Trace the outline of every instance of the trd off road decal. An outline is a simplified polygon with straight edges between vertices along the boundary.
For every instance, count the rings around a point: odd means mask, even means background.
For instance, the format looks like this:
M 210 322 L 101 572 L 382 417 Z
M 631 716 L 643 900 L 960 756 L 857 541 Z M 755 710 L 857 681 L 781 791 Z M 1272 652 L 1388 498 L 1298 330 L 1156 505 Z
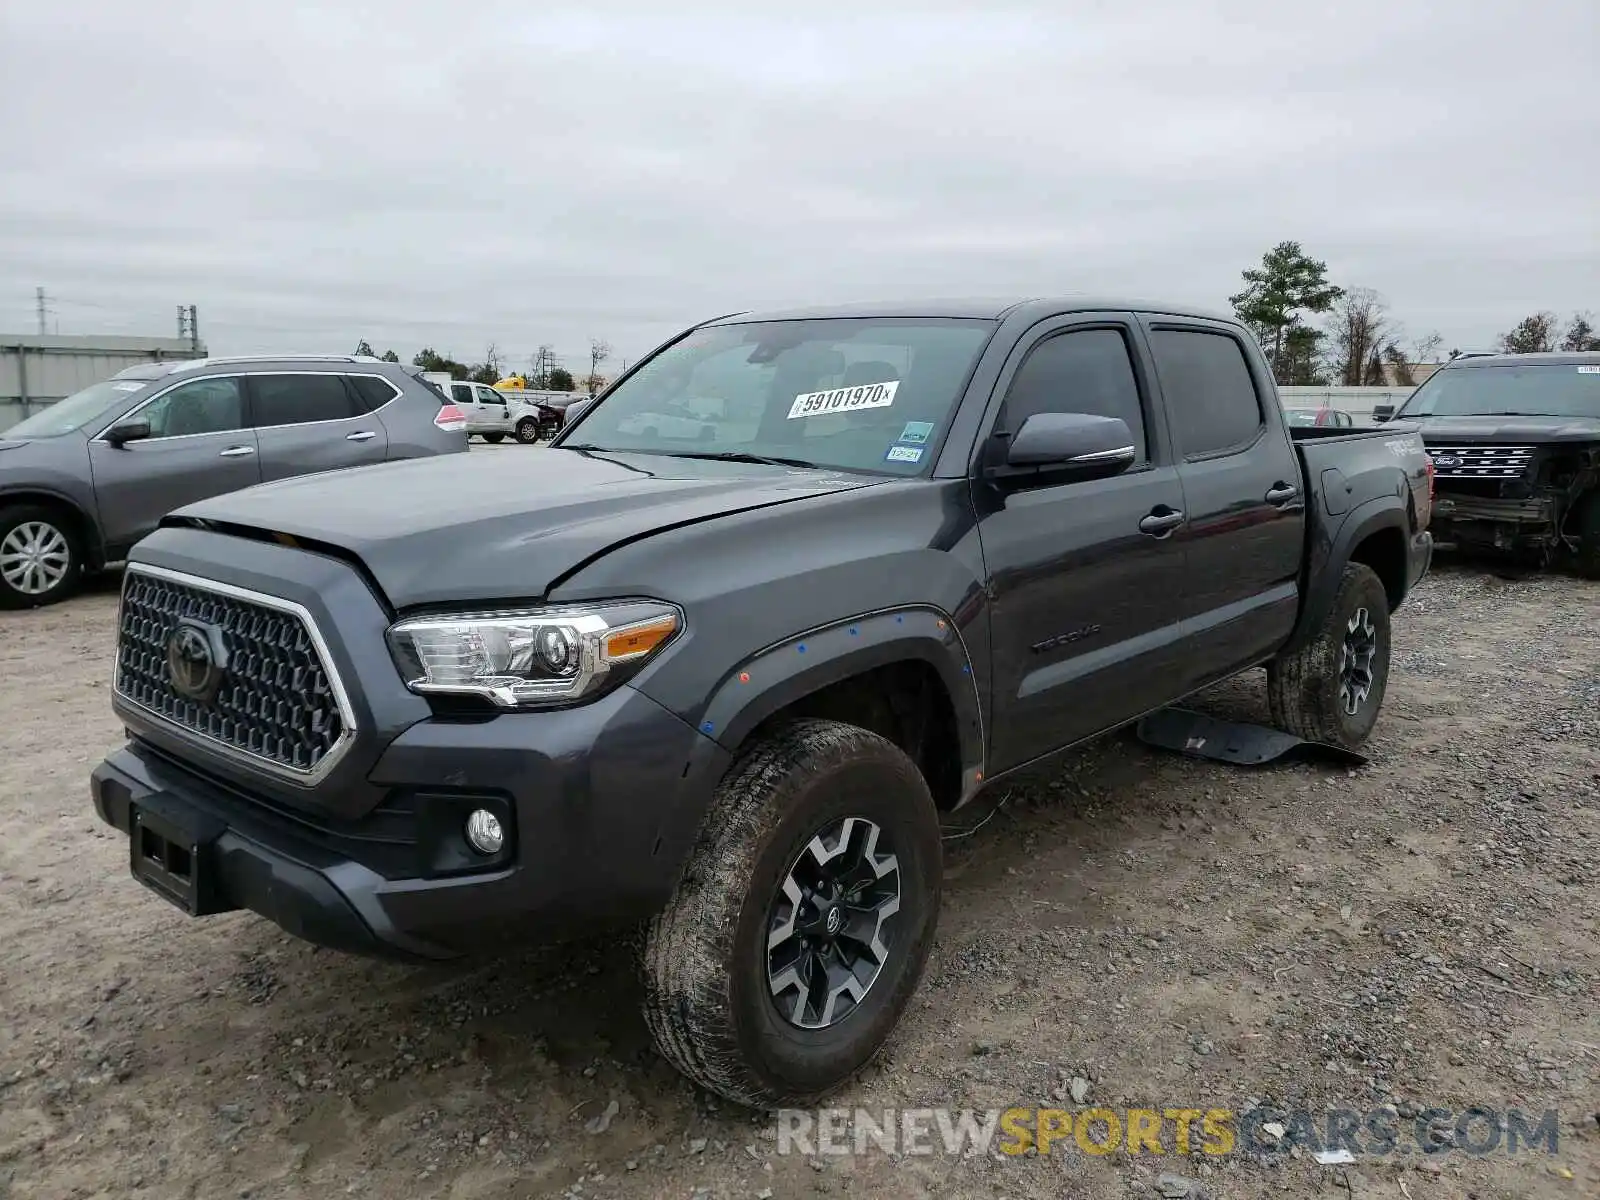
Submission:
M 788 414 L 788 419 L 801 418 L 891 406 L 898 388 L 898 380 L 860 385 L 797 395 Z

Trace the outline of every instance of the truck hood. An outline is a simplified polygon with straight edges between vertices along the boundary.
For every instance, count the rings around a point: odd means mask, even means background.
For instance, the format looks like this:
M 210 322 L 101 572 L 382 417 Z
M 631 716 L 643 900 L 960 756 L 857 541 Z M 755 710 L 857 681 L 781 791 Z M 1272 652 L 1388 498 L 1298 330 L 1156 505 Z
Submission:
M 344 551 L 360 559 L 395 608 L 540 600 L 558 580 L 608 549 L 664 530 L 752 509 L 793 502 L 884 482 L 881 478 L 827 471 L 628 454 L 549 449 L 432 457 L 285 479 L 202 501 L 175 511 L 165 523 L 256 531 Z
M 1472 416 L 1454 417 L 1402 418 L 1397 424 L 1415 425 L 1420 430 L 1426 444 L 1446 444 L 1469 443 L 1505 445 L 1562 442 L 1600 441 L 1600 418 L 1541 417 L 1531 416 Z

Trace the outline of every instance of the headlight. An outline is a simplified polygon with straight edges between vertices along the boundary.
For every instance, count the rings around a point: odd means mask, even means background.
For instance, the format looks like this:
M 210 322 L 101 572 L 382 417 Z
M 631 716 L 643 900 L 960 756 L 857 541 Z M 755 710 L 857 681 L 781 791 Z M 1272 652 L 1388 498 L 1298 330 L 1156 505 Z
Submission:
M 408 688 L 417 693 L 483 696 L 502 708 L 558 705 L 589 697 L 633 674 L 682 629 L 682 615 L 673 605 L 644 601 L 599 605 L 555 606 L 533 610 L 418 617 L 399 621 L 388 632 L 391 652 Z

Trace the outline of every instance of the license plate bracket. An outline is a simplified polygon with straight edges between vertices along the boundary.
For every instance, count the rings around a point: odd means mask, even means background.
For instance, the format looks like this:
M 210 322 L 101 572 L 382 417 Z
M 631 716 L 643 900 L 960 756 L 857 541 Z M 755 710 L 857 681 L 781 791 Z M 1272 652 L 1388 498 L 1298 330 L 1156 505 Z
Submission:
M 169 801 L 168 797 L 156 794 L 129 804 L 129 838 L 130 870 L 135 879 L 193 917 L 215 911 L 212 899 L 214 865 L 212 849 L 224 827 L 221 822 L 191 813 Z

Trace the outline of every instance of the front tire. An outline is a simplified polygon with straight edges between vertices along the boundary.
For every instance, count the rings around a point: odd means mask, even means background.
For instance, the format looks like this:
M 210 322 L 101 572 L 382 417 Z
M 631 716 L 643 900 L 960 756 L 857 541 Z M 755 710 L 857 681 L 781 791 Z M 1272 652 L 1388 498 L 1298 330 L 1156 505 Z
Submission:
M 532 418 L 526 418 L 518 422 L 515 431 L 518 442 L 525 444 L 533 444 L 539 441 L 539 427 L 537 421 Z
M 1334 601 L 1322 625 L 1307 644 L 1272 661 L 1267 667 L 1269 707 L 1276 726 L 1305 739 L 1355 749 L 1367 739 L 1377 720 L 1386 689 L 1391 649 L 1389 605 L 1386 590 L 1374 570 L 1362 563 L 1346 564 Z
M 480 435 L 485 443 L 492 444 L 499 444 L 504 440 L 505 434 L 502 432 L 488 432 Z
M 58 511 L 47 506 L 24 504 L 0 509 L 0 609 L 18 609 L 42 606 L 62 601 L 76 591 L 81 581 L 83 556 L 80 541 L 72 524 Z
M 682 881 L 665 909 L 652 921 L 644 953 L 646 1022 L 662 1055 L 696 1083 L 736 1103 L 758 1108 L 814 1101 L 843 1083 L 876 1055 L 891 1034 L 922 976 L 940 905 L 942 865 L 938 817 L 925 781 L 913 762 L 892 743 L 859 727 L 809 718 L 781 727 L 746 750 L 718 786 Z

